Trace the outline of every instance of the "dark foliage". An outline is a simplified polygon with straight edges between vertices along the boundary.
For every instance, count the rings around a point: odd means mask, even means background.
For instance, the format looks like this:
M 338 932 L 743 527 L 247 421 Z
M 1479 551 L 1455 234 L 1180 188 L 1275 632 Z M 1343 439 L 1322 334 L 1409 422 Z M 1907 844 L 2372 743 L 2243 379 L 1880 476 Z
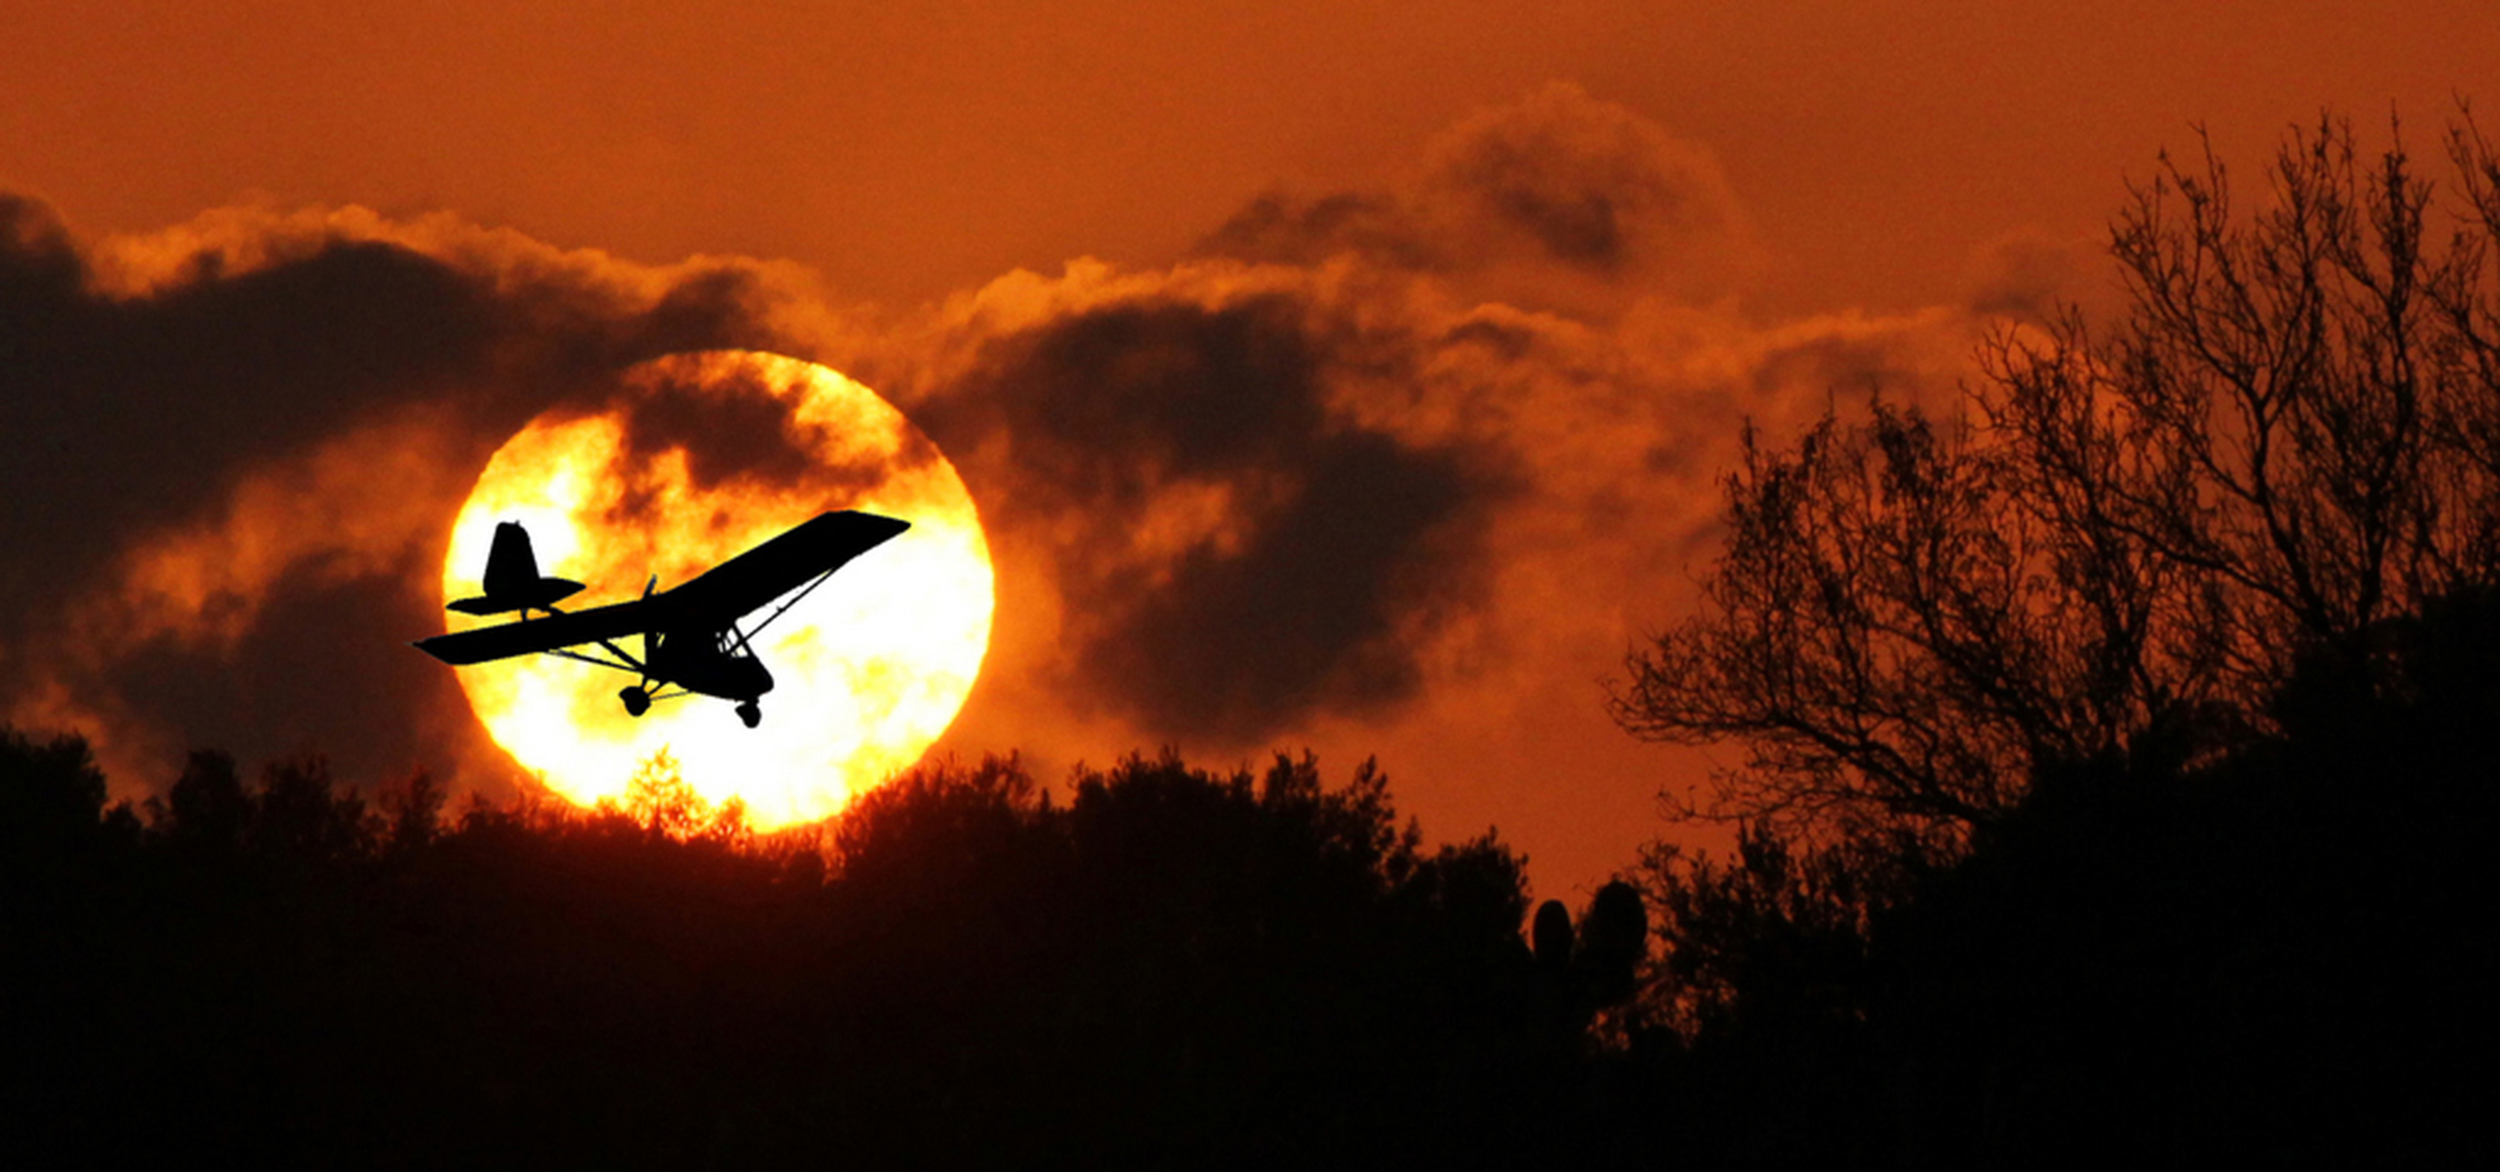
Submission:
M 2365 162 L 2342 124 L 2291 137 L 2270 170 L 2270 206 L 2238 214 L 2224 167 L 2164 165 L 2113 226 L 2112 248 L 2133 303 L 2117 329 L 2092 336 L 2076 316 L 2000 332 L 1958 427 L 1880 402 L 1863 424 L 1830 418 L 1786 452 L 1753 447 L 1728 485 L 1730 537 L 1697 616 L 1634 655 L 1615 712 L 1628 731 L 1658 739 L 1741 742 L 1747 760 L 1684 812 L 1743 825 L 1732 860 L 1653 849 L 1641 875 L 1663 926 L 1641 1000 L 1624 1014 L 1633 1080 L 1656 1107 L 1652 1145 L 1702 1167 L 2482 1166 L 2500 1152 L 2470 1068 L 2500 1045 L 2489 991 L 2500 981 L 2500 884 L 2485 847 L 2500 827 L 2500 428 L 2500 153 L 2463 119 L 2449 136 L 2455 198 L 2439 199 L 2400 147 Z
M 582 814 L 476 807 L 445 824 L 441 793 L 423 776 L 369 800 L 333 782 L 319 758 L 278 762 L 247 786 L 228 757 L 201 752 L 145 820 L 104 805 L 103 781 L 75 738 L 37 744 L 11 733 L 0 756 L 0 839 L 12 1096 L 0 1124 L 10 1163 L 112 1163 L 159 1155 L 295 1165 L 1344 1167 L 1483 1166 L 1584 1155 L 1616 1133 L 1585 1092 L 1608 1061 L 1585 1030 L 1607 998 L 1625 998 L 1645 924 L 1617 895 L 1584 918 L 1585 947 L 1618 973 L 1547 979 L 1519 936 L 1527 908 L 1520 859 L 1491 836 L 1426 852 L 1368 764 L 1341 790 L 1323 786 L 1313 761 L 1280 759 L 1263 774 L 1209 775 L 1167 756 L 1082 774 L 1062 804 L 1009 761 L 927 768 L 867 796 L 818 843 L 759 841 L 664 777 L 646 778 L 624 808 Z
M 2451 593 L 2500 583 L 2500 152 L 2463 120 L 2449 136 L 2453 180 L 2444 199 L 2400 146 L 2367 160 L 2345 124 L 2291 137 L 2267 171 L 2269 202 L 2244 213 L 2221 162 L 2186 168 L 2167 160 L 2112 225 L 2112 254 L 2132 299 L 2124 321 L 2093 334 L 2079 317 L 2002 329 L 1979 354 L 1984 370 L 1952 425 L 1881 403 L 1863 424 L 1828 419 L 1788 451 L 1752 446 L 1728 485 L 1729 548 L 1707 579 L 1701 612 L 1632 656 L 1614 711 L 1628 731 L 1657 740 L 1742 742 L 1748 767 L 1723 775 L 1699 813 L 1773 823 L 1782 834 L 1918 837 L 1930 855 L 1949 860 L 1971 833 L 2014 810 L 2035 778 L 2082 764 L 2162 755 L 2207 759 L 2274 727 L 2266 705 L 2312 651 L 2353 652 L 2372 628 Z
M 2045 776 L 1954 865 L 1907 875 L 1888 861 L 1788 845 L 1756 829 L 1729 863 L 1654 854 L 1644 874 L 1666 919 L 1635 1045 L 1664 1142 L 1703 1167 L 2104 1167 L 2196 1164 L 2472 1166 L 2500 1153 L 2472 1066 L 2500 1045 L 2500 1017 L 2488 993 L 2500 976 L 2500 875 L 2487 850 L 2500 820 L 2500 596 L 2478 593 L 2433 601 L 2422 616 L 2382 623 L 2359 655 L 2310 657 L 2273 705 L 2280 731 L 2205 767 L 2116 762 Z

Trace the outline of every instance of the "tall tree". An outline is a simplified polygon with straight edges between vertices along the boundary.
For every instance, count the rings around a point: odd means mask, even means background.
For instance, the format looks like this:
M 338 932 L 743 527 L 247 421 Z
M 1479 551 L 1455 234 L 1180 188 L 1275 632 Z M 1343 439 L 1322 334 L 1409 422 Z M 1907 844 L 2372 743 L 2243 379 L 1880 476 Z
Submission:
M 1792 448 L 1770 451 L 1751 437 L 1726 488 L 1729 547 L 1705 583 L 1702 611 L 1630 656 L 1612 705 L 1621 726 L 1651 740 L 1745 743 L 1747 766 L 1725 774 L 1692 812 L 1853 836 L 1886 835 L 1950 855 L 1973 829 L 2001 818 L 2044 771 L 2097 762 L 2188 762 L 2272 728 L 2267 701 L 2304 660 L 2369 657 L 2382 622 L 2500 573 L 2500 157 L 2465 113 L 2447 135 L 2454 180 L 2444 188 L 2423 177 L 2401 145 L 2367 157 L 2341 120 L 2291 134 L 2273 161 L 2262 206 L 2244 212 L 2210 147 L 2192 166 L 2166 157 L 2113 223 L 2111 247 L 2131 299 L 2123 322 L 2098 335 L 2073 311 L 2046 325 L 2007 325 L 1982 348 L 1982 376 L 1950 425 L 1882 402 L 1860 423 L 1827 418 Z

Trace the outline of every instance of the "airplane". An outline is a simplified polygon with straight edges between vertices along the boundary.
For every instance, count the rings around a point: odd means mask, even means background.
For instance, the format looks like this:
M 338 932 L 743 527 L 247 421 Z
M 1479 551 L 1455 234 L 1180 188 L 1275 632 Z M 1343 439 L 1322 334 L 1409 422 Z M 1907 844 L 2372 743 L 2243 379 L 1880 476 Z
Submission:
M 761 723 L 760 697 L 775 686 L 770 673 L 755 655 L 750 640 L 844 565 L 911 527 L 897 518 L 847 510 L 823 513 L 667 591 L 658 591 L 656 574 L 639 599 L 568 612 L 555 605 L 585 588 L 582 583 L 540 574 L 527 532 L 517 521 L 498 524 L 478 597 L 455 600 L 447 608 L 473 615 L 520 614 L 517 621 L 417 640 L 412 645 L 455 667 L 541 652 L 634 674 L 640 679 L 618 693 L 627 714 L 640 718 L 654 701 L 698 693 L 737 702 L 736 713 L 748 729 Z M 786 593 L 791 595 L 751 628 L 739 623 Z M 641 634 L 642 655 L 629 654 L 616 641 Z

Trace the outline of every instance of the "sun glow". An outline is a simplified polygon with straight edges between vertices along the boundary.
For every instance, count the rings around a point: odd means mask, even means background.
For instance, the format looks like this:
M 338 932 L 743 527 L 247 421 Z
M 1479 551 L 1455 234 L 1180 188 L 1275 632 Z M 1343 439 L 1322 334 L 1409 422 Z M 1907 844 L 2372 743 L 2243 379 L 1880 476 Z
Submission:
M 901 518 L 913 528 L 856 559 L 764 630 L 752 646 L 776 680 L 760 728 L 744 728 L 728 702 L 701 696 L 664 700 L 639 719 L 626 715 L 616 695 L 629 675 L 544 655 L 457 669 L 472 707 L 498 743 L 560 795 L 583 805 L 621 796 L 638 769 L 664 748 L 682 767 L 683 778 L 708 802 L 743 801 L 752 824 L 764 829 L 820 819 L 919 758 L 955 717 L 986 653 L 994 600 L 992 567 L 974 504 L 955 470 L 901 414 L 866 388 L 825 367 L 757 352 L 716 352 L 666 357 L 626 373 L 626 394 L 600 414 L 551 412 L 532 422 L 494 454 L 456 521 L 443 574 L 444 600 L 475 594 L 497 521 L 520 521 L 531 534 L 541 573 L 588 583 L 589 589 L 564 605 L 571 610 L 638 595 L 652 575 L 664 591 L 825 510 L 849 508 Z M 685 443 L 637 429 L 660 404 L 697 420 Z M 485 621 L 451 613 L 451 630 L 480 626 Z M 765 428 L 751 408 L 766 403 Z

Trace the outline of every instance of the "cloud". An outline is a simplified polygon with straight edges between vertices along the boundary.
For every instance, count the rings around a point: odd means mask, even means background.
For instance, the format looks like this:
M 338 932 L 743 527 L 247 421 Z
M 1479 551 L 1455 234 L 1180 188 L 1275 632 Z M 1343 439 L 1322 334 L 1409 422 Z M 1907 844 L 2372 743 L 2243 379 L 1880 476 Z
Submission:
M 200 275 L 138 300 L 109 299 L 86 287 L 81 260 L 43 210 L 20 201 L 11 211 L 19 226 L 0 266 L 10 312 L 0 322 L 0 450 L 22 495 L 0 520 L 0 542 L 19 552 L 11 590 L 56 591 L 91 570 L 120 533 L 169 521 L 228 486 L 236 469 L 255 455 L 295 449 L 342 428 L 363 405 L 417 398 L 468 374 L 489 344 L 490 324 L 474 292 L 436 263 L 387 247 L 350 241 L 286 265 L 224 278 Z
M 1544 653 L 1566 642 L 1594 713 L 1595 685 L 1636 632 L 1630 615 L 1701 553 L 1717 517 L 1716 479 L 1749 417 L 1778 434 L 1838 401 L 1931 396 L 1960 377 L 1970 335 L 1951 311 L 1886 318 L 1840 315 L 1762 327 L 1730 308 L 1651 300 L 1594 322 L 1475 299 L 1435 275 L 1385 271 L 1339 255 L 1313 265 L 1251 265 L 1211 258 L 1133 274 L 1080 263 L 1057 277 L 1015 273 L 957 301 L 866 363 L 964 470 L 994 532 L 1003 601 L 991 672 L 1028 675 L 1013 704 L 1111 723 L 1104 736 L 1238 751 L 1287 742 L 1332 723 L 1380 727 L 1427 716 L 1447 688 L 1553 666 Z M 1066 722 L 1015 721 L 1022 737 Z
M 1967 265 L 1968 301 L 1973 312 L 2036 321 L 2052 320 L 2064 306 L 2082 305 L 2096 318 L 2108 318 L 2117 307 L 2114 282 L 2098 281 L 2100 252 L 2087 241 L 2049 234 L 2036 229 L 2021 229 L 1993 238 L 1976 248 Z
M 319 746 L 353 775 L 405 772 L 448 743 L 471 769 L 492 753 L 439 734 L 464 727 L 455 688 L 399 645 L 438 623 L 431 595 L 450 517 L 486 455 L 523 422 L 552 405 L 598 399 L 623 366 L 676 349 L 779 341 L 765 318 L 767 270 L 745 262 L 696 262 L 663 271 L 567 252 L 438 217 L 401 225 L 357 209 L 296 213 L 230 208 L 156 236 L 110 239 L 82 249 L 42 204 L 12 197 L 0 214 L 0 459 L 12 504 L 0 517 L 0 653 L 11 666 L 0 711 L 15 721 L 85 725 L 128 785 L 160 781 L 183 747 L 214 743 L 254 757 Z
M 1756 251 L 1742 207 L 1710 150 L 1675 137 L 1621 105 L 1594 99 L 1574 85 L 1554 83 L 1517 101 L 1467 118 L 1436 138 L 1404 181 L 1387 190 L 1263 194 L 1200 242 L 1200 253 L 1257 262 L 1309 266 L 1343 255 L 1369 266 L 1460 279 L 1500 299 L 1532 306 L 1588 309 L 1592 297 L 1626 290 L 1701 299 L 1733 292 L 1755 263 Z
M 1008 533 L 1047 533 L 1042 552 L 1063 615 L 1064 675 L 1073 692 L 1158 736 L 1234 745 L 1262 744 L 1320 709 L 1365 712 L 1411 697 L 1420 681 L 1413 650 L 1431 615 L 1480 591 L 1483 577 L 1475 533 L 1505 488 L 1496 470 L 1465 445 L 1415 443 L 1349 416 L 1333 403 L 1349 355 L 1308 291 L 1271 287 L 1217 267 L 1169 274 L 1161 285 L 1113 295 L 978 341 L 971 363 L 925 403 L 922 421 L 941 446 L 978 455 L 973 480 Z
M 961 469 L 990 529 L 1001 593 L 993 649 L 952 744 L 1067 759 L 1158 743 L 1242 752 L 1303 742 L 1519 761 L 1519 746 L 1606 735 L 1596 684 L 1640 632 L 1673 616 L 1716 535 L 1717 479 L 1746 420 L 1779 435 L 1837 401 L 1937 394 L 1963 375 L 1975 316 L 1962 309 L 1757 322 L 1737 302 L 1753 249 L 1741 207 L 1707 152 L 1571 87 L 1552 87 L 1457 124 L 1391 190 L 1258 199 L 1177 264 L 1128 272 L 1081 260 L 1055 275 L 1018 271 L 916 311 L 841 308 L 791 267 L 725 257 L 646 267 L 436 215 L 395 221 L 361 209 L 223 208 L 161 233 L 80 241 L 32 201 L 0 203 L 0 462 L 15 508 L 0 520 L 0 716 L 93 732 L 126 794 L 164 784 L 187 747 L 218 744 L 250 759 L 316 746 L 368 781 L 424 765 L 492 789 L 512 768 L 470 719 L 452 676 L 400 644 L 440 627 L 439 572 L 453 515 L 489 454 L 533 416 L 608 408 L 625 369 L 664 352 L 746 346 L 829 362 L 888 394 Z M 761 389 L 720 402 L 661 389 L 633 401 L 628 441 L 646 456 L 681 450 L 695 479 L 783 484 L 843 474 L 803 465 L 790 421 Z

